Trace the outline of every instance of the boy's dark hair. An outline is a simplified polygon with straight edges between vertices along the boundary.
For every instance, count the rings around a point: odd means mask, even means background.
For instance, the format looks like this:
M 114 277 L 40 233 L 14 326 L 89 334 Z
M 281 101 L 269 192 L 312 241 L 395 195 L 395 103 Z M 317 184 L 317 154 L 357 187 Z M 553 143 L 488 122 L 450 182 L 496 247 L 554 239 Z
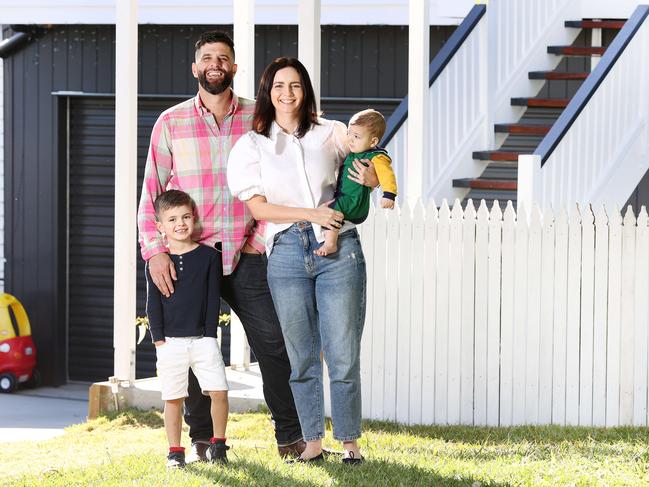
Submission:
M 178 190 L 167 190 L 160 194 L 154 201 L 154 205 L 156 220 L 159 220 L 160 214 L 164 211 L 183 206 L 189 206 L 194 212 L 194 203 L 190 196 L 185 192 Z
M 199 50 L 203 45 L 213 43 L 223 43 L 229 46 L 232 52 L 233 59 L 234 61 L 235 55 L 234 42 L 228 34 L 224 32 L 220 31 L 208 31 L 202 33 L 198 39 L 195 44 L 195 56 L 197 56 Z
M 269 64 L 262 75 L 257 96 L 253 121 L 253 130 L 257 133 L 269 137 L 272 124 L 275 118 L 275 110 L 270 95 L 275 75 L 280 70 L 287 67 L 292 67 L 299 73 L 304 97 L 300 110 L 300 119 L 297 131 L 297 137 L 301 138 L 306 134 L 313 124 L 318 124 L 317 115 L 316 98 L 308 72 L 302 63 L 297 58 L 279 57 Z
M 380 141 L 386 131 L 386 122 L 384 116 L 379 112 L 373 109 L 367 109 L 354 114 L 349 122 L 349 126 L 355 125 L 363 127 L 369 130 L 371 137 L 377 137 Z

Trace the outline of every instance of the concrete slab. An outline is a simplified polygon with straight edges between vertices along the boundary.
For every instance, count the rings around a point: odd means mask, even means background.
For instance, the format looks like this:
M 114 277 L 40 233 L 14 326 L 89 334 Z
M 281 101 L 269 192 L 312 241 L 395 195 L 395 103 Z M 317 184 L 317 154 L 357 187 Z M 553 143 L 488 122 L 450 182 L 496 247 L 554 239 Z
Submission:
M 74 424 L 84 423 L 86 421 L 88 405 L 88 384 L 75 383 L 56 388 L 46 387 L 30 390 L 19 390 L 10 394 L 0 394 L 0 443 L 5 443 L 21 441 L 39 441 L 48 439 L 64 434 L 64 428 Z
M 257 411 L 260 406 L 266 404 L 264 399 L 261 374 L 257 363 L 253 363 L 248 370 L 236 370 L 226 367 L 226 375 L 230 389 L 228 395 L 230 412 L 238 412 Z M 158 377 L 136 380 L 132 388 L 120 388 L 120 393 L 124 395 L 126 402 L 129 406 L 141 409 L 157 408 L 162 409 L 164 404 L 160 397 L 160 386 Z

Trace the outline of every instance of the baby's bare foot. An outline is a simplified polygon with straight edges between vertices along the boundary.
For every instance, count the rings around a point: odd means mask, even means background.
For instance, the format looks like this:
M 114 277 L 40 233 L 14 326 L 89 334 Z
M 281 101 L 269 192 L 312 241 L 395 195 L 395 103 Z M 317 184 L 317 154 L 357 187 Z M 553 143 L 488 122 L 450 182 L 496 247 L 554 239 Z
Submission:
M 318 255 L 319 256 L 326 256 L 337 252 L 337 245 L 333 243 L 330 243 L 324 242 L 321 247 L 315 250 L 314 249 L 314 254 Z

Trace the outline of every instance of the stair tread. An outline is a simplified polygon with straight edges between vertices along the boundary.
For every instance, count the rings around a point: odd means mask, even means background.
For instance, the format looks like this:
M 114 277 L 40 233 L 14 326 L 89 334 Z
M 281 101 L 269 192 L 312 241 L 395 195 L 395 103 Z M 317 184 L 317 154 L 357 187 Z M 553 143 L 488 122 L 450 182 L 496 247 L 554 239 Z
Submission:
M 588 72 L 569 72 L 547 71 L 532 71 L 527 74 L 529 79 L 561 80 L 583 80 L 587 78 L 590 73 Z
M 546 124 L 518 123 L 503 123 L 501 124 L 495 124 L 495 131 L 501 133 L 535 135 L 543 135 L 547 134 L 552 125 Z
M 625 25 L 625 20 L 574 20 L 572 21 L 565 21 L 564 24 L 565 27 L 569 27 L 587 29 L 599 28 L 606 29 L 620 29 Z
M 466 187 L 474 189 L 511 190 L 517 190 L 517 181 L 513 179 L 497 179 L 475 178 L 464 178 L 462 179 L 453 179 L 453 187 Z
M 604 47 L 582 46 L 564 46 L 557 45 L 553 46 L 547 46 L 547 52 L 551 54 L 565 55 L 580 56 L 584 56 L 601 55 L 605 52 L 606 48 Z
M 487 150 L 485 151 L 477 151 L 473 152 L 473 158 L 479 160 L 509 161 L 518 161 L 518 156 L 525 153 L 520 151 L 498 150 Z
M 561 98 L 544 98 L 522 97 L 511 98 L 511 104 L 515 106 L 523 106 L 546 107 L 556 108 L 559 107 L 566 107 L 570 100 Z

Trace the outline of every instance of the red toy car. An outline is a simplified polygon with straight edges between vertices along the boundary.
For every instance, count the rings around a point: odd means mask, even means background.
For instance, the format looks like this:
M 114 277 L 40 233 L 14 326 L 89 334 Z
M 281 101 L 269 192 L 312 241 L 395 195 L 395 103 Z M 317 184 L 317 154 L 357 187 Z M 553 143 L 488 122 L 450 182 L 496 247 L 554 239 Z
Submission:
M 36 362 L 36 349 L 32 339 L 29 320 L 22 304 L 13 296 L 4 292 L 0 296 L 0 392 L 13 392 L 19 383 L 34 387 L 39 381 L 39 375 L 35 368 Z

